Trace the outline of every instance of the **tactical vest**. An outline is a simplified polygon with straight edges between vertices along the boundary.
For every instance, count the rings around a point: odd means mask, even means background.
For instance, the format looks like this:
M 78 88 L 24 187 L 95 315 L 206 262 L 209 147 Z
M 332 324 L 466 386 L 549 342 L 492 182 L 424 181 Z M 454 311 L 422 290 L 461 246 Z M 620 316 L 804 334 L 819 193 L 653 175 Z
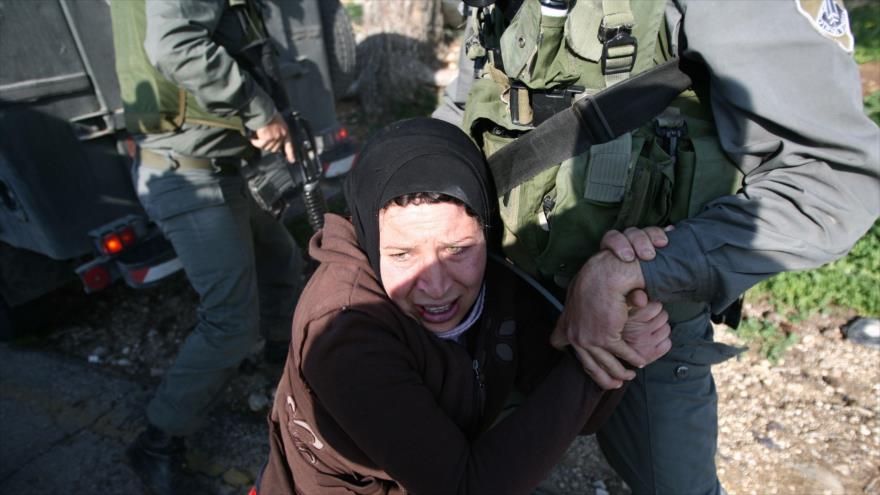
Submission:
M 711 111 L 691 90 L 680 95 L 662 115 L 632 132 L 547 169 L 499 198 L 499 209 L 504 226 L 503 247 L 506 255 L 517 265 L 551 287 L 564 288 L 586 260 L 597 251 L 602 235 L 609 230 L 670 224 L 695 215 L 710 200 L 739 190 L 742 176 L 724 154 L 717 139 Z M 583 95 L 589 95 L 671 58 L 665 19 L 666 1 L 578 0 L 564 17 L 542 15 L 539 0 L 525 0 L 509 24 L 498 7 L 470 17 L 472 22 L 482 25 L 480 33 L 465 41 L 467 51 L 479 70 L 468 97 L 463 125 L 488 156 Z
M 152 133 L 176 131 L 185 123 L 197 124 L 231 129 L 243 132 L 245 127 L 238 116 L 221 117 L 206 110 L 200 106 L 193 95 L 169 81 L 150 63 L 144 48 L 146 29 L 145 0 L 115 0 L 110 2 L 116 65 L 127 130 L 136 133 Z M 262 36 L 259 30 L 263 25 L 258 13 L 248 0 L 229 0 L 229 9 L 241 9 L 246 18 L 256 20 L 249 23 L 250 27 L 242 26 L 246 40 L 254 41 Z

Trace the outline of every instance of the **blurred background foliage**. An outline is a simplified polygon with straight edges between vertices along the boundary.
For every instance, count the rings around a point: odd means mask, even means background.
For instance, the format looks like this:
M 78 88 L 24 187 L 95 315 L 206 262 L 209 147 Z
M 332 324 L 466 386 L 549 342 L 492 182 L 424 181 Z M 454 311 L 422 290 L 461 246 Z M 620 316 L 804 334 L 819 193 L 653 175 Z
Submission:
M 873 0 L 863 0 L 857 2 L 853 2 L 853 6 L 849 9 L 852 29 L 856 44 L 854 54 L 855 61 L 860 64 L 870 64 L 876 78 L 880 78 L 880 40 L 880 2 Z M 880 90 L 875 90 L 865 96 L 865 111 L 874 122 L 880 125 Z
M 853 7 L 849 9 L 851 26 L 856 43 L 854 57 L 859 64 L 880 60 L 880 2 L 873 1 L 853 2 Z

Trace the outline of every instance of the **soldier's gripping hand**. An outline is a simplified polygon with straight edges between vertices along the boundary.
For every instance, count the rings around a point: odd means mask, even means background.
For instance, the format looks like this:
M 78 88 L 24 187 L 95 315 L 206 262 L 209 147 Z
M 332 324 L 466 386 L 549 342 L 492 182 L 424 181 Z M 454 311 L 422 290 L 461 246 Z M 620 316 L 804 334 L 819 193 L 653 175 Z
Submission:
M 272 120 L 266 125 L 256 130 L 254 134 L 250 139 L 250 143 L 257 148 L 273 153 L 283 152 L 288 162 L 292 163 L 295 159 L 293 145 L 288 127 L 280 113 L 276 113 Z
M 628 229 L 622 233 L 611 230 L 602 240 L 603 250 L 594 256 L 582 267 L 569 287 L 565 307 L 551 338 L 551 343 L 559 349 L 571 343 L 585 370 L 598 385 L 606 389 L 619 388 L 625 380 L 634 379 L 635 373 L 625 367 L 621 360 L 637 367 L 642 367 L 663 355 L 670 348 L 663 343 L 668 334 L 662 338 L 661 327 L 666 324 L 664 312 L 656 313 L 647 318 L 653 337 L 642 341 L 634 337 L 644 335 L 637 332 L 624 337 L 624 329 L 630 317 L 630 308 L 657 308 L 649 305 L 644 290 L 644 282 L 638 259 L 650 260 L 654 257 L 656 247 L 666 246 L 667 240 L 664 231 L 656 226 L 643 229 Z M 647 313 L 634 311 L 633 316 L 643 321 Z

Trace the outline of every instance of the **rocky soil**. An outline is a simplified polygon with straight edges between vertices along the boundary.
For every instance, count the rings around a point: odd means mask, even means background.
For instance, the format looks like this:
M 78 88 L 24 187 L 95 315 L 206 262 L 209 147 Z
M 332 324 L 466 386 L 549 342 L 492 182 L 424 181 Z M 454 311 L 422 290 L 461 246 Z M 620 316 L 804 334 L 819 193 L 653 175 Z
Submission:
M 800 338 L 775 365 L 751 350 L 714 368 L 719 397 L 719 445 L 716 459 L 722 484 L 730 494 L 857 494 L 880 495 L 880 349 L 859 345 L 845 339 L 840 329 L 853 315 L 843 311 L 815 316 L 794 325 L 763 307 L 746 306 L 748 317 L 776 320 L 780 327 Z M 117 285 L 102 293 L 85 297 L 74 286 L 52 297 L 58 316 L 41 343 L 95 366 L 108 367 L 156 384 L 196 320 L 196 296 L 181 274 L 155 289 L 136 291 Z M 588 493 L 597 495 L 630 493 L 600 455 L 594 437 L 580 438 L 539 490 L 546 494 Z M 281 369 L 263 364 L 256 348 L 253 358 L 243 364 L 220 405 L 260 419 L 266 414 Z M 745 345 L 736 333 L 718 326 L 716 338 L 730 344 Z
M 845 339 L 840 329 L 852 315 L 842 311 L 827 315 L 819 315 L 793 325 L 762 307 L 747 306 L 744 312 L 750 317 L 777 320 L 781 328 L 798 336 L 799 340 L 776 364 L 772 364 L 753 349 L 713 369 L 719 397 L 719 439 L 716 460 L 720 480 L 730 495 L 801 494 L 880 494 L 880 349 L 862 346 Z M 629 493 L 603 461 L 593 437 L 579 439 L 542 488 L 548 493 Z M 717 327 L 716 339 L 732 345 L 746 345 L 737 334 L 725 327 Z

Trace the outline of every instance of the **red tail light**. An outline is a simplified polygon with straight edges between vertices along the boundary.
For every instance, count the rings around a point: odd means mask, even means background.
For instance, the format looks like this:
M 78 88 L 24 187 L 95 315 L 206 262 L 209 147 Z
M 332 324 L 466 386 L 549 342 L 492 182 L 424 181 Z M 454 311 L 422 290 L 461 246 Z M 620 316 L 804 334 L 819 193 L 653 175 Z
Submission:
M 115 254 L 120 252 L 123 248 L 123 242 L 119 235 L 115 231 L 110 233 L 106 234 L 102 237 L 101 244 L 102 250 L 104 254 Z
M 125 226 L 118 230 L 119 238 L 124 246 L 129 246 L 133 244 L 136 239 L 136 235 L 133 229 L 129 226 Z
M 340 127 L 340 129 L 336 132 L 336 136 L 337 140 L 341 140 L 347 138 L 349 134 L 346 128 L 344 127 Z
M 82 277 L 83 282 L 90 291 L 98 291 L 103 289 L 109 285 L 111 281 L 111 276 L 107 269 L 103 266 L 97 265 L 99 266 L 94 266 L 86 271 L 81 277 Z

